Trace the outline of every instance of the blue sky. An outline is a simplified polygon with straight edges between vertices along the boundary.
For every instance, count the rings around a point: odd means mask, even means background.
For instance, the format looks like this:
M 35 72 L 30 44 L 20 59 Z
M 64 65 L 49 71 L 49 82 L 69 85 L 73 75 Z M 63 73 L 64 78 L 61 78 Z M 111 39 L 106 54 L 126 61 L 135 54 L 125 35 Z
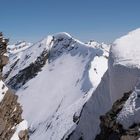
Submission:
M 26 40 L 32 42 L 37 41 L 41 39 L 49 34 L 60 32 L 66 32 L 70 33 L 74 37 L 83 41 L 87 41 L 91 39 L 101 42 L 105 42 L 109 43 L 113 41 L 118 37 L 125 34 L 130 31 L 139 27 L 140 27 L 140 0 L 0 0 L 0 31 L 3 31 L 6 36 L 10 38 L 11 42 L 14 42 L 18 40 Z

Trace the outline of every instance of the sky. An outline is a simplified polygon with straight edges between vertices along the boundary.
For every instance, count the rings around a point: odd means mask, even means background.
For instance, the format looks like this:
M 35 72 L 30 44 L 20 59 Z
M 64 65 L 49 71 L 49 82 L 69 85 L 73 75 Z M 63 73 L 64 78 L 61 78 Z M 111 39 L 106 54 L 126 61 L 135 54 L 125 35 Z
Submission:
M 95 40 L 99 42 L 111 43 L 117 38 L 129 32 L 130 31 L 140 27 L 140 0 L 0 0 L 0 31 L 2 31 L 6 37 L 10 39 L 10 44 L 20 40 L 25 40 L 29 42 L 36 42 L 40 40 L 50 34 L 61 32 L 66 32 L 70 34 L 74 37 L 82 41 L 86 42 L 90 40 Z

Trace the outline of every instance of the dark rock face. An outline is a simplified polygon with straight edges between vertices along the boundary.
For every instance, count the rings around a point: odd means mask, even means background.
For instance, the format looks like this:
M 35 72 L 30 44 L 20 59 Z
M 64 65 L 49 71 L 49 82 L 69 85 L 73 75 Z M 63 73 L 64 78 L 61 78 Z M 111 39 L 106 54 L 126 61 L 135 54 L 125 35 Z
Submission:
M 7 84 L 10 85 L 11 88 L 15 90 L 17 90 L 22 86 L 28 81 L 33 78 L 37 75 L 40 70 L 41 72 L 41 68 L 45 65 L 46 61 L 48 58 L 49 53 L 47 51 L 43 51 L 41 55 L 42 56 L 39 56 L 35 62 L 30 64 L 29 66 L 19 72 L 18 74 L 11 78 Z
M 132 92 L 128 92 L 130 93 L 125 93 L 123 97 L 115 102 L 113 105 L 111 110 L 103 116 L 100 117 L 100 122 L 101 120 L 100 127 L 101 131 L 99 135 L 96 136 L 95 140 L 138 140 L 139 137 L 140 139 L 140 134 L 139 130 L 140 128 L 140 124 L 135 124 L 132 126 L 127 130 L 123 129 L 122 125 L 116 122 L 116 119 L 118 114 L 121 110 L 122 109 L 124 104 L 129 97 Z

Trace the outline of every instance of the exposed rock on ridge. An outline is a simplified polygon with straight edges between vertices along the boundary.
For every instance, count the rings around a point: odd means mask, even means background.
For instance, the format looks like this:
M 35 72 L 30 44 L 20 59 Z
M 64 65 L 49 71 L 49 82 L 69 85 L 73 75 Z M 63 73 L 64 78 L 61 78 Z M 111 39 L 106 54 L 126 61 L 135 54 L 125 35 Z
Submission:
M 23 121 L 22 116 L 21 118 L 22 110 L 22 109 L 20 105 L 17 101 L 18 97 L 12 93 L 12 91 L 8 89 L 4 83 L 2 81 L 2 73 L 3 67 L 7 64 L 8 60 L 8 57 L 6 55 L 6 49 L 8 41 L 7 39 L 4 39 L 2 33 L 0 33 L 0 76 L 0 96 L 1 97 L 0 104 L 0 140 L 11 140 L 11 139 L 13 135 L 16 131 L 16 127 L 19 123 Z M 28 133 L 23 133 L 25 134 L 23 138 L 25 139 L 20 139 L 19 137 L 19 140 L 28 140 Z M 27 131 L 26 129 L 25 132 Z
M 123 97 L 115 102 L 112 107 L 112 109 L 103 116 L 100 117 L 100 122 L 101 120 L 100 126 L 101 130 L 100 134 L 96 136 L 95 140 L 113 140 L 111 139 L 116 140 L 138 140 L 139 137 L 140 139 L 140 134 L 139 130 L 140 128 L 140 124 L 134 124 L 127 129 L 124 129 L 122 125 L 117 122 L 117 118 L 118 114 L 122 109 L 126 101 L 129 97 L 132 92 L 128 92 L 130 93 L 125 93 Z

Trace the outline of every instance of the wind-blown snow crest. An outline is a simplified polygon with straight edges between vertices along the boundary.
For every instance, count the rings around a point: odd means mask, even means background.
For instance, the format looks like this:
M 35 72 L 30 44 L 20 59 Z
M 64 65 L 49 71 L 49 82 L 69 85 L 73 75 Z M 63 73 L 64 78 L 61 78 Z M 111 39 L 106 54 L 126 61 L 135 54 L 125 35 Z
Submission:
M 122 37 L 116 40 L 111 48 L 109 62 L 110 81 L 110 91 L 111 97 L 112 102 L 121 97 L 122 97 L 123 93 L 125 93 L 133 90 L 140 76 L 140 56 L 139 58 L 140 50 L 140 42 L 139 38 L 140 34 L 140 29 L 137 29 Z
M 140 56 L 139 58 L 140 50 L 140 38 L 139 40 L 140 34 L 140 29 L 136 29 L 138 30 L 135 30 L 129 33 L 129 34 L 122 37 L 118 39 L 114 42 L 114 48 L 113 46 L 111 52 L 115 54 L 114 57 L 114 65 L 117 64 L 119 64 L 127 66 L 131 68 L 135 67 L 140 68 Z

